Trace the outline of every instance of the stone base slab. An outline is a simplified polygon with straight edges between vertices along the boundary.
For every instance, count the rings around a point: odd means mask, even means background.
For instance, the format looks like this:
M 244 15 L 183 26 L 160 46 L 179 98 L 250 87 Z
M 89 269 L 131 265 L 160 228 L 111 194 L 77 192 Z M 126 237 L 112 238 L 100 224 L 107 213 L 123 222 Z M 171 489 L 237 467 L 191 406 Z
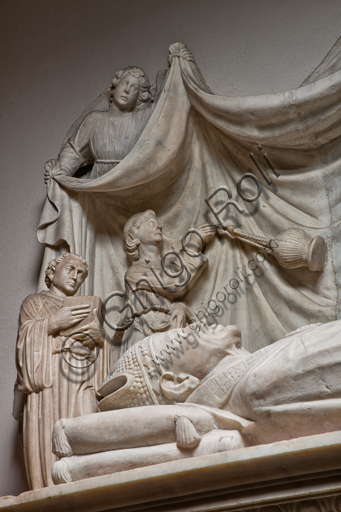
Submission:
M 74 511 L 87 512 L 112 511 L 127 512 L 138 511 L 163 512 L 247 511 L 268 512 L 341 512 L 341 432 L 330 433 L 242 449 L 151 466 L 23 493 L 17 497 L 11 496 L 0 498 L 0 511 L 17 512 Z

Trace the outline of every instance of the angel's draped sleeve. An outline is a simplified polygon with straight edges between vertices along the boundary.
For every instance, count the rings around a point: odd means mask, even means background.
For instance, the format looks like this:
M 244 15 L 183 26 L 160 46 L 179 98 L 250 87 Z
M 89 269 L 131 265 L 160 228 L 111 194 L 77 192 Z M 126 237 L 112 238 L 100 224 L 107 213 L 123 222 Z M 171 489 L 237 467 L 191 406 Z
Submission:
M 90 142 L 94 124 L 96 121 L 96 112 L 92 112 L 86 116 L 76 132 L 64 145 L 58 156 L 62 168 L 65 173 L 71 176 L 81 167 L 94 162 L 94 157 L 91 151 Z
M 48 317 L 52 314 L 48 307 L 44 303 L 40 295 L 31 295 L 26 298 L 21 307 L 19 319 L 19 329 L 18 333 L 16 358 L 18 377 L 18 390 L 24 393 L 37 393 L 52 386 L 52 336 L 48 336 Z

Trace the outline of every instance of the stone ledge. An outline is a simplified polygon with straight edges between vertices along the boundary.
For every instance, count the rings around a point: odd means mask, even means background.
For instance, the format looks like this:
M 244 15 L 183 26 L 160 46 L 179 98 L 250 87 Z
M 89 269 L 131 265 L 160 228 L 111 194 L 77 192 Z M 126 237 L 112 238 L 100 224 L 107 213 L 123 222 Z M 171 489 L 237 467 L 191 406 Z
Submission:
M 73 511 L 78 510 L 84 512 L 149 510 L 164 511 L 202 512 L 207 511 L 241 511 L 272 504 L 335 496 L 341 494 L 341 431 L 319 435 L 210 455 L 147 467 L 27 492 L 16 497 L 10 496 L 0 498 L 0 510 L 14 512 Z

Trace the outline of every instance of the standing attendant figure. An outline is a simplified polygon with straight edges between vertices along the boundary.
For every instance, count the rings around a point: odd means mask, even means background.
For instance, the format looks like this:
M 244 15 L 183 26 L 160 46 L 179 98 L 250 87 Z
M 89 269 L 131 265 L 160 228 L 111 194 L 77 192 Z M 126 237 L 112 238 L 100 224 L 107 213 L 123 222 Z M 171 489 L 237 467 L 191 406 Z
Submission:
M 69 253 L 65 253 L 49 263 L 46 272 L 46 284 L 49 289 L 29 296 L 24 300 L 20 310 L 16 357 L 18 378 L 15 393 L 15 402 L 14 413 L 17 419 L 22 419 L 24 456 L 28 482 L 31 490 L 53 485 L 51 474 L 52 465 L 56 460 L 51 443 L 53 426 L 60 418 L 70 418 L 98 411 L 94 387 L 95 364 L 76 370 L 67 363 L 62 354 L 66 337 L 61 334 L 62 330 L 73 328 L 73 335 L 81 331 L 80 335 L 74 337 L 72 344 L 72 352 L 76 360 L 88 355 L 90 361 L 96 359 L 94 355 L 95 345 L 103 346 L 103 333 L 101 325 L 97 318 L 81 328 L 76 326 L 92 312 L 84 297 L 84 304 L 63 307 L 64 297 L 74 296 L 88 275 L 88 266 L 83 257 Z

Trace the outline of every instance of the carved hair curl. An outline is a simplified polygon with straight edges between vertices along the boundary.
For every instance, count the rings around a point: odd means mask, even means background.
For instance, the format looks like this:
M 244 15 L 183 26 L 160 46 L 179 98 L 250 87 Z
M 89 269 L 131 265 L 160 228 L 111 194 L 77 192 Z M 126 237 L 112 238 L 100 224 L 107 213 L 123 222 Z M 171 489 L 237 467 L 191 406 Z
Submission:
M 70 253 L 64 253 L 53 260 L 49 262 L 45 272 L 45 283 L 48 288 L 50 288 L 52 283 L 52 277 L 56 270 L 56 268 L 65 258 L 69 257 L 73 257 L 77 259 L 83 264 L 85 265 L 85 275 L 84 279 L 88 276 L 89 270 L 88 264 L 84 258 L 76 254 Z
M 150 217 L 156 218 L 155 212 L 151 210 L 146 210 L 146 211 L 133 217 L 129 219 L 126 225 L 124 230 L 125 234 L 125 248 L 129 262 L 131 263 L 138 260 L 138 248 L 140 244 L 140 240 L 138 238 L 138 230 L 142 224 L 144 220 Z M 134 219 L 132 223 L 131 222 L 132 219 Z
M 140 85 L 140 91 L 134 111 L 139 110 L 151 102 L 150 85 L 149 79 L 145 73 L 141 68 L 131 66 L 124 69 L 120 70 L 116 72 L 116 77 L 112 79 L 111 83 L 110 104 L 112 103 L 113 99 L 113 94 L 117 84 L 128 74 L 129 74 L 139 79 Z

